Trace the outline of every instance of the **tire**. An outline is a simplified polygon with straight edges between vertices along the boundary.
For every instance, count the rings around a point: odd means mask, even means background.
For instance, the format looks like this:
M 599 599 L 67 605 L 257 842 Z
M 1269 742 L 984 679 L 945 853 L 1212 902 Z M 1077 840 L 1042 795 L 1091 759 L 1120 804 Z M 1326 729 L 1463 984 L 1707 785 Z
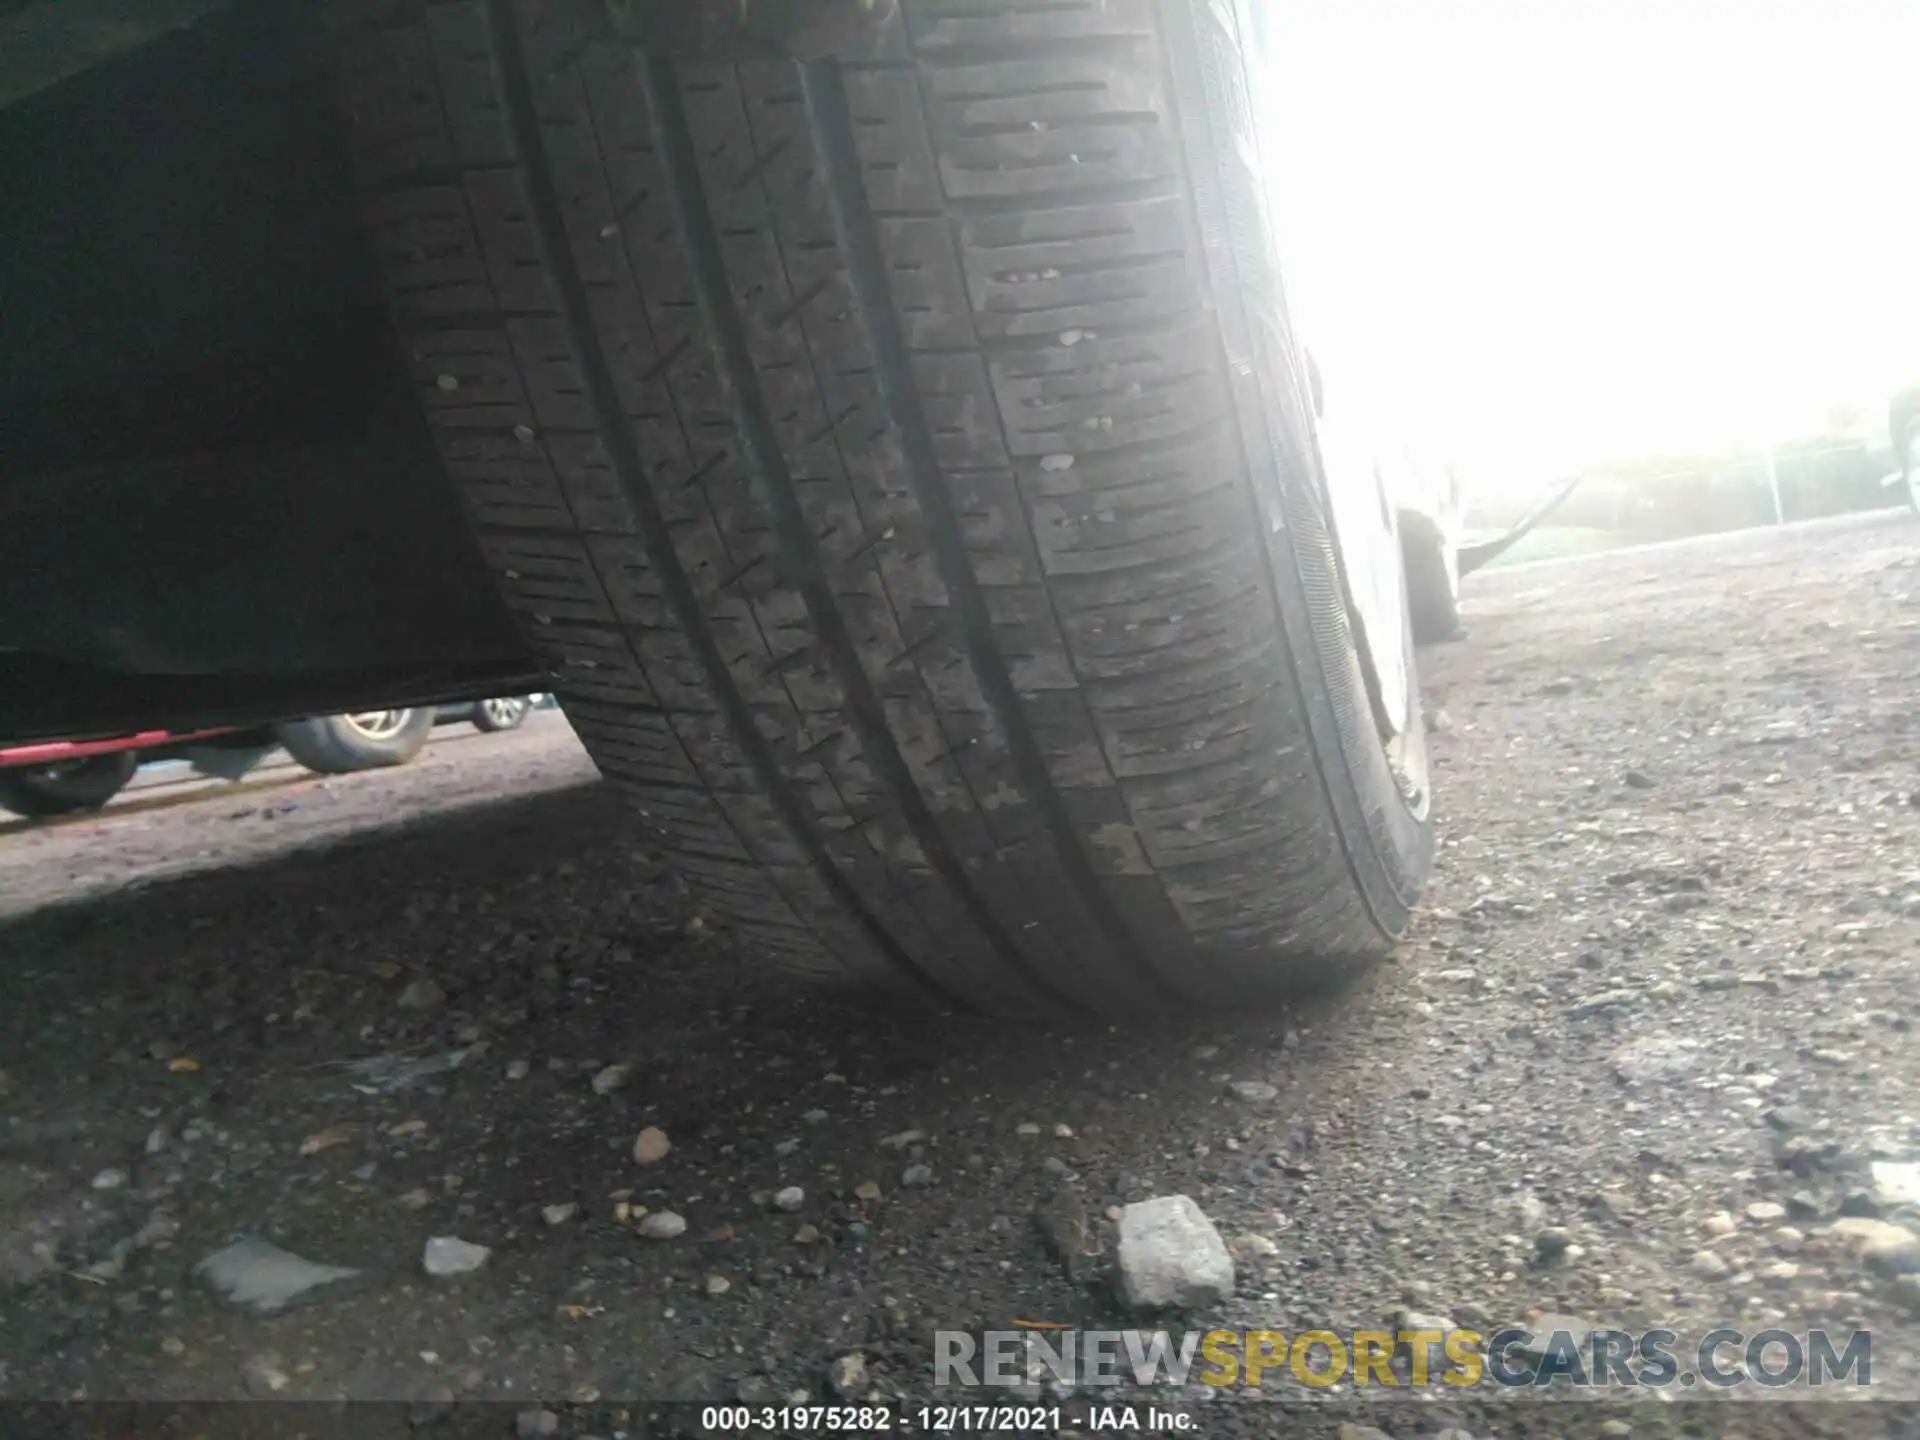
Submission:
M 530 698 L 522 696 L 492 698 L 475 703 L 472 709 L 471 723 L 480 731 L 494 733 L 515 730 L 524 723 L 532 707 Z
M 429 707 L 369 713 L 364 716 L 335 715 L 283 722 L 274 727 L 274 736 L 296 761 L 317 773 L 333 775 L 404 764 L 418 754 L 433 730 L 435 711 Z M 384 717 L 376 724 L 370 716 Z
M 134 752 L 122 751 L 36 767 L 0 769 L 0 808 L 23 817 L 38 818 L 101 809 L 132 779 L 139 765 Z
M 1228 1007 L 1382 954 L 1405 926 L 1432 854 L 1419 724 L 1384 745 L 1346 608 L 1292 346 L 1274 292 L 1230 38 L 1212 14 L 1132 0 L 1089 6 L 1034 0 L 911 0 L 843 63 L 675 63 L 613 39 L 601 3 L 390 4 L 346 46 L 345 72 L 365 213 L 420 398 L 500 584 L 584 743 L 640 811 L 704 910 L 789 969 L 1001 1012 Z
M 1399 519 L 1408 610 L 1416 645 L 1434 644 L 1455 638 L 1461 631 L 1459 608 L 1459 570 L 1453 546 L 1437 525 L 1427 516 L 1402 513 Z

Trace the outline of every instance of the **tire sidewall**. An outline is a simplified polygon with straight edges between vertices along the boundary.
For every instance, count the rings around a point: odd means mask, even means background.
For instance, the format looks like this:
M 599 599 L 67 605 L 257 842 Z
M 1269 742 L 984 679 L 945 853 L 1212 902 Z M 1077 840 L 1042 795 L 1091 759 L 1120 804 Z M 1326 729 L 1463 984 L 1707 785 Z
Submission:
M 102 808 L 128 783 L 138 769 L 138 758 L 131 750 L 89 757 L 73 772 L 49 778 L 29 769 L 0 771 L 0 808 L 24 817 L 41 818 Z
M 433 729 L 435 716 L 432 706 L 405 710 L 405 718 L 393 735 L 370 737 L 337 714 L 284 723 L 275 727 L 276 737 L 292 757 L 307 768 L 323 774 L 340 774 L 404 764 L 418 754 Z

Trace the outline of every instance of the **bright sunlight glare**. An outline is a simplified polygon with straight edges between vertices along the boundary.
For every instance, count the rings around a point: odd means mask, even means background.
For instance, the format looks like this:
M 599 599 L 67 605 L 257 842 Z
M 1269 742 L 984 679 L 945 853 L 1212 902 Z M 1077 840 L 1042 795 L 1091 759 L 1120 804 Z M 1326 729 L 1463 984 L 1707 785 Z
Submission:
M 1291 138 L 1278 197 L 1290 292 L 1305 284 L 1336 300 L 1354 335 L 1388 336 L 1399 383 L 1418 390 L 1422 442 L 1457 460 L 1478 488 L 1536 485 L 1574 466 L 1657 451 L 1772 442 L 1817 431 L 1832 407 L 1851 403 L 1882 424 L 1891 392 L 1920 375 L 1920 0 L 1537 0 L 1533 3 L 1397 0 L 1251 0 L 1273 32 L 1259 97 Z

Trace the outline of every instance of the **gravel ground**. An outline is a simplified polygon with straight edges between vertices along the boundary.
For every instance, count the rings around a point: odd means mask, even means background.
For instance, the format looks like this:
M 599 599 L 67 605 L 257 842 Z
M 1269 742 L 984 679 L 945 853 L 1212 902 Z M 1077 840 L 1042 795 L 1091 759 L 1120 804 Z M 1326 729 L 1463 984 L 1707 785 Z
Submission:
M 620 1401 L 856 1396 L 931 1398 L 931 1332 L 1036 1320 L 1108 1330 L 1138 1323 L 1114 1296 L 1111 1207 L 1157 1195 L 1192 1196 L 1236 1253 L 1237 1295 L 1188 1318 L 1196 1326 L 1374 1328 L 1405 1306 L 1491 1331 L 1549 1313 L 1629 1329 L 1871 1327 L 1876 1396 L 1913 1394 L 1920 1243 L 1893 1236 L 1869 1263 L 1833 1225 L 1844 1213 L 1920 1227 L 1882 1162 L 1920 1158 L 1920 1069 L 1910 957 L 1920 920 L 1918 531 L 1883 516 L 1498 572 L 1469 583 L 1468 637 L 1426 657 L 1444 845 L 1428 908 L 1395 964 L 1285 1012 L 1146 1030 L 1041 1028 L 881 1012 L 768 977 L 685 909 L 555 716 L 516 734 L 442 743 L 408 769 L 172 804 L 137 800 L 94 820 L 8 830 L 0 841 L 0 1198 L 0 1395 L 16 1399 L 379 1399 L 405 1403 L 359 1413 L 355 1434 L 428 1424 L 454 1402 L 491 1401 L 482 1433 L 540 1433 L 547 1404 L 562 1435 L 637 1430 Z M 1478 1390 L 1393 1409 L 1336 1389 L 1286 1433 L 1532 1435 L 1898 1433 L 1914 1413 L 1888 1405 L 1558 1404 Z M 354 1272 L 275 1316 L 249 1314 L 194 1275 L 199 1261 L 246 1235 Z M 1274 1433 L 1281 1390 L 1174 1393 L 1207 1435 Z M 481 1268 L 438 1280 L 422 1272 L 429 1237 L 491 1247 Z M 651 1126 L 670 1148 L 638 1164 L 635 1139 Z

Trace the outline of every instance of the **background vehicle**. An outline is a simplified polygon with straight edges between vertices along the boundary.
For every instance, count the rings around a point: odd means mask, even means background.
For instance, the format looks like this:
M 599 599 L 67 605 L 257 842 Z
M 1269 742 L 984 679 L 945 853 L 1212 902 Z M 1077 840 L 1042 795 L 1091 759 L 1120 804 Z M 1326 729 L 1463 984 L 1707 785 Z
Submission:
M 1898 393 L 1889 406 L 1889 435 L 1899 469 L 1887 481 L 1901 485 L 1908 506 L 1920 513 L 1920 384 Z
M 516 729 L 544 696 L 510 696 L 424 708 L 364 712 L 280 722 L 269 729 L 224 727 L 183 734 L 157 730 L 89 741 L 45 742 L 0 748 L 0 808 L 22 816 L 41 817 L 101 808 L 131 780 L 141 763 L 186 758 L 204 773 L 235 780 L 251 770 L 277 741 L 298 762 L 319 773 L 336 774 L 403 763 L 418 753 L 435 724 L 466 721 L 487 732 Z
M 954 0 L 721 7 L 572 0 L 127 7 L 125 27 L 74 25 L 58 0 L 36 0 L 0 16 L 0 164 L 15 221 L 0 236 L 8 296 L 0 334 L 0 734 L 69 735 L 418 708 L 462 695 L 557 689 L 588 749 L 645 814 L 699 903 L 756 949 L 797 969 L 1003 1010 L 1214 1005 L 1386 947 L 1408 922 L 1434 843 L 1393 466 L 1341 366 L 1315 377 L 1281 298 L 1262 156 L 1306 142 L 1243 110 L 1270 57 L 1213 11 L 1132 1 L 1010 9 Z

